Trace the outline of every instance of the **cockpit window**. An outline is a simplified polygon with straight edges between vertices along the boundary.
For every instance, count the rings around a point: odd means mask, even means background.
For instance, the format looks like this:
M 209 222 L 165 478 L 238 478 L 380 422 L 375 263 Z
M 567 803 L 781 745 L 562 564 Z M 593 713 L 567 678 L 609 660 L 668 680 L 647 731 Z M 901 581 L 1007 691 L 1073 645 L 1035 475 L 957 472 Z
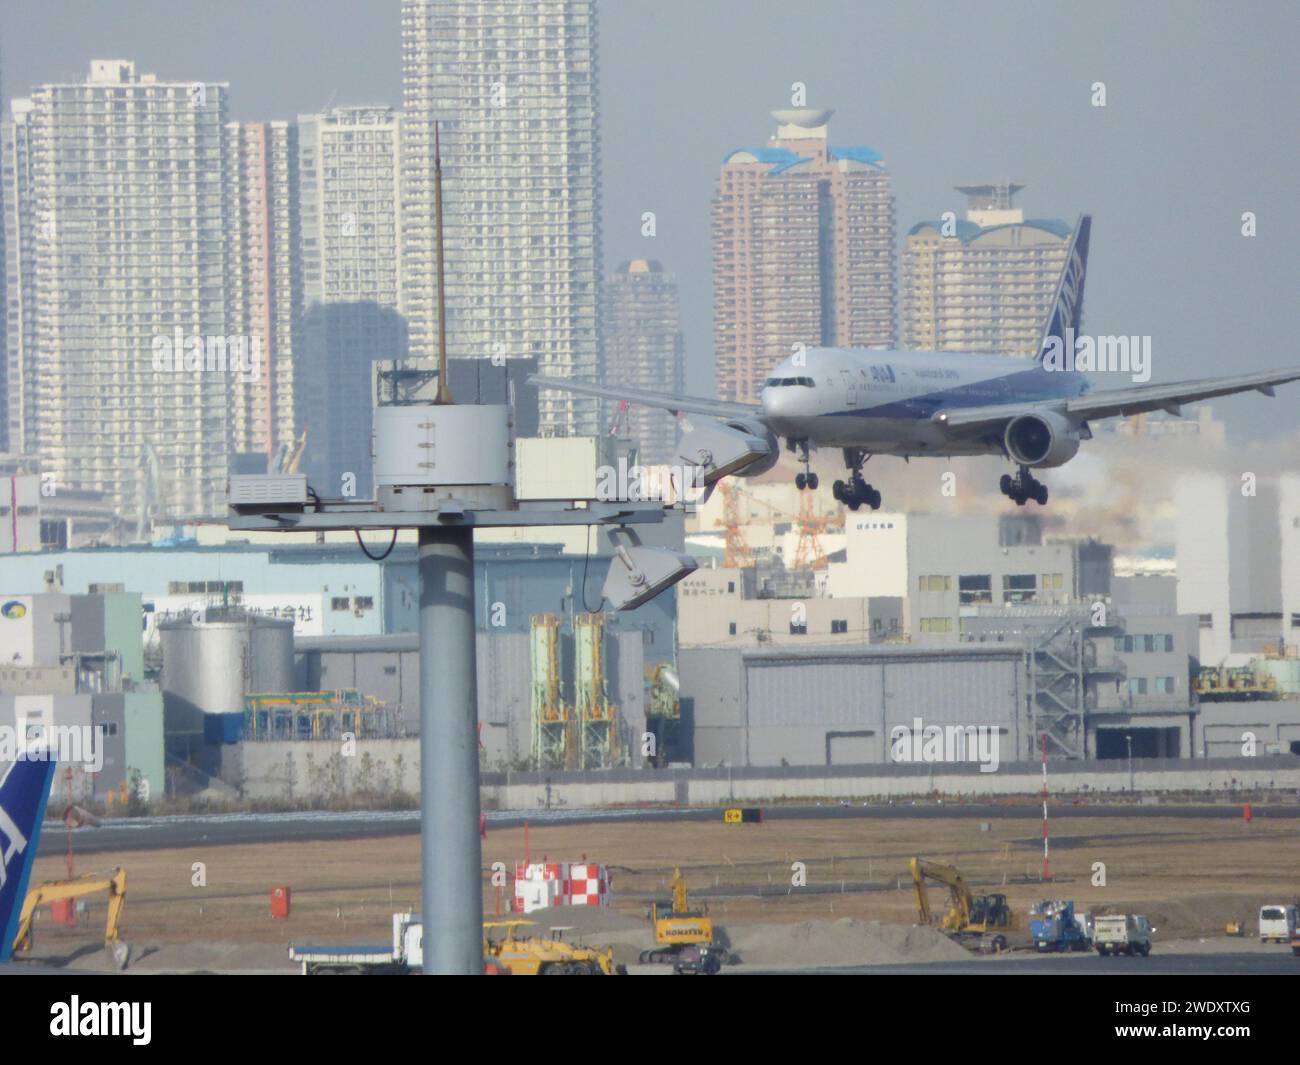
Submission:
M 814 380 L 810 377 L 799 376 L 801 377 L 772 377 L 767 379 L 765 383 L 765 387 L 785 387 L 798 386 L 811 388 L 815 386 Z

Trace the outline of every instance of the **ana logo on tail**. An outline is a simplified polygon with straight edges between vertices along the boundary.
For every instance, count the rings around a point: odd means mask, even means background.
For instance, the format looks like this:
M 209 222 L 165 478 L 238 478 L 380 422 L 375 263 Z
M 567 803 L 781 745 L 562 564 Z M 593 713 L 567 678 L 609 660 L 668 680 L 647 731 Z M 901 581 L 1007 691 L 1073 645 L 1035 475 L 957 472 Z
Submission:
M 1079 219 L 1059 281 L 1055 301 L 1040 344 L 1039 361 L 1043 359 L 1053 338 L 1063 343 L 1069 331 L 1077 335 L 1081 325 L 1091 220 L 1091 216 L 1083 215 Z
M 53 759 L 35 761 L 21 760 L 9 764 L 0 783 L 0 963 L 9 959 L 39 840 L 40 830 L 56 766 Z

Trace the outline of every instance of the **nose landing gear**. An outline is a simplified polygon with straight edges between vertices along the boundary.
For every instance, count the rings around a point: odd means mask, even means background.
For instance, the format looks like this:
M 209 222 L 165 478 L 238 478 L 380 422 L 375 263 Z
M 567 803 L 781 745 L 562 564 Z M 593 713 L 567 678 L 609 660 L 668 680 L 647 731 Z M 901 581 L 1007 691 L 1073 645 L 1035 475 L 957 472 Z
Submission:
M 1031 499 L 1041 506 L 1047 505 L 1048 497 L 1048 487 L 1035 479 L 1027 467 L 1021 466 L 1017 475 L 1013 476 L 1005 474 L 1000 479 L 1000 490 L 1019 506 L 1024 506 L 1027 501 Z
M 818 475 L 810 470 L 810 449 L 808 441 L 791 442 L 800 452 L 803 471 L 797 474 L 795 480 L 796 488 L 801 491 L 805 489 L 816 490 L 819 485 Z

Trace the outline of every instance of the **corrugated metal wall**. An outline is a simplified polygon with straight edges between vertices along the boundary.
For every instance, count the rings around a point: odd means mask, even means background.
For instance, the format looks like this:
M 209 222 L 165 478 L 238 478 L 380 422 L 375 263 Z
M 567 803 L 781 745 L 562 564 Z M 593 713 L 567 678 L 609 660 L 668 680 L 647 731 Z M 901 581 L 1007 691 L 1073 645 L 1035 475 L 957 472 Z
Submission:
M 925 725 L 991 725 L 999 730 L 1002 760 L 1028 756 L 1023 737 L 1029 727 L 1023 718 L 1023 657 L 1017 652 L 951 655 L 830 654 L 775 655 L 734 650 L 682 651 L 683 694 L 690 702 L 697 765 L 725 763 L 736 765 L 820 765 L 888 761 L 890 732 L 897 724 L 911 728 L 916 717 Z

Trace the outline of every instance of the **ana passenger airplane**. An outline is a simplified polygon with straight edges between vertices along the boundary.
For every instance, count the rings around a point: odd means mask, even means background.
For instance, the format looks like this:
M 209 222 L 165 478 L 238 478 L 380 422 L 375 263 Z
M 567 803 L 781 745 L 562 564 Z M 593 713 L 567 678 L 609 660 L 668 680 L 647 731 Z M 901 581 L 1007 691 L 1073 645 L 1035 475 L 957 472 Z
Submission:
M 863 479 L 863 466 L 874 453 L 903 457 L 1000 455 L 1017 465 L 1018 473 L 1001 476 L 1001 491 L 1021 506 L 1031 499 L 1044 506 L 1049 492 L 1030 470 L 1061 466 L 1075 456 L 1082 440 L 1091 439 L 1089 421 L 1161 410 L 1180 415 L 1182 404 L 1253 390 L 1272 396 L 1276 385 L 1300 379 L 1300 368 L 1094 391 L 1089 377 L 1073 368 L 1080 330 L 1091 220 L 1086 214 L 1077 225 L 1035 360 L 983 354 L 816 347 L 782 361 L 767 379 L 758 404 L 724 402 L 538 376 L 529 379 L 541 387 L 718 418 L 718 422 L 686 431 L 678 450 L 684 464 L 703 466 L 706 486 L 729 474 L 750 477 L 770 470 L 779 459 L 780 439 L 801 458 L 804 470 L 795 477 L 798 488 L 817 489 L 819 476 L 810 470 L 810 451 L 818 447 L 841 447 L 849 477 L 834 483 L 833 496 L 855 511 L 864 503 L 878 510 L 882 495 Z

